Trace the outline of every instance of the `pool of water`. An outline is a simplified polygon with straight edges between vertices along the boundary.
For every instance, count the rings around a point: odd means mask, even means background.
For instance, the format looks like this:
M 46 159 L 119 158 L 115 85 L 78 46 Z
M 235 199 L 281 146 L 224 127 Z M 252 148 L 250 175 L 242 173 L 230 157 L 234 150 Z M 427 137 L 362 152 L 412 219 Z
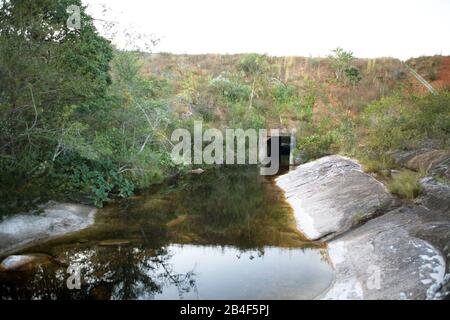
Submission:
M 333 273 L 328 261 L 325 247 L 321 244 L 307 241 L 296 229 L 291 210 L 285 201 L 282 192 L 273 184 L 273 178 L 260 176 L 256 167 L 226 167 L 218 169 L 211 169 L 200 175 L 186 175 L 166 182 L 130 199 L 113 203 L 98 212 L 95 224 L 87 229 L 25 250 L 20 253 L 39 253 L 49 256 L 49 262 L 21 272 L 0 272 L 0 295 L 2 299 L 56 299 L 60 298 L 81 299 L 311 299 L 325 290 L 332 281 Z M 69 289 L 67 282 L 74 283 L 73 270 L 79 270 L 80 287 Z

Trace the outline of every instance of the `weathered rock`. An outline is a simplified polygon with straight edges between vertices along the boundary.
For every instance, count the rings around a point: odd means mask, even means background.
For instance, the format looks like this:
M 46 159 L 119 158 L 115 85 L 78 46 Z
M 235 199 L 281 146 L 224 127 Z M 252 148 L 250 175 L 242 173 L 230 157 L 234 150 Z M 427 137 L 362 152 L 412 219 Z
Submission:
M 49 256 L 41 254 L 37 254 L 35 255 L 11 255 L 4 259 L 0 265 L 0 272 L 17 271 L 25 271 L 30 270 L 34 268 L 39 265 L 47 264 L 51 262 L 51 258 Z
M 417 171 L 428 171 L 436 165 L 442 161 L 449 158 L 449 152 L 446 150 L 430 150 L 425 152 L 417 154 L 406 162 L 405 165 L 406 168 Z
M 287 174 L 277 178 L 277 185 L 285 191 L 287 200 L 293 208 L 298 228 L 310 239 L 315 240 L 325 236 L 329 238 L 350 229 L 354 225 L 369 218 L 393 205 L 396 201 L 382 184 L 371 176 L 363 172 L 360 165 L 353 160 L 340 156 L 328 156 L 300 166 Z
M 59 236 L 85 228 L 94 223 L 95 207 L 83 205 L 66 203 L 50 203 L 45 206 L 43 214 L 21 214 L 6 218 L 0 224 L 0 254 L 4 254 L 11 251 L 26 247 L 27 245 L 34 244 Z
M 416 236 L 429 242 L 435 247 L 439 249 L 446 262 L 446 273 L 442 287 L 436 294 L 435 298 L 439 298 L 450 299 L 450 227 L 449 223 L 445 221 L 437 222 L 431 224 L 427 224 L 424 226 L 420 226 L 414 230 Z
M 446 184 L 437 181 L 431 177 L 427 177 L 420 180 L 420 183 L 422 187 L 422 194 L 419 200 L 423 205 L 432 210 L 437 210 L 450 215 L 450 186 Z
M 438 176 L 448 178 L 446 179 L 450 180 L 450 155 L 445 158 L 434 164 L 433 165 L 429 171 L 430 174 L 434 176 Z
M 441 298 L 448 294 L 446 291 L 450 273 L 448 247 L 450 236 L 450 220 L 444 216 L 417 206 L 412 208 L 403 207 L 376 218 L 336 239 L 329 243 L 329 255 L 336 272 L 335 281 L 328 291 L 321 296 L 322 299 L 432 299 Z M 434 241 L 427 239 L 423 232 L 428 232 L 429 239 L 434 234 Z M 442 229 L 437 236 L 436 232 L 438 228 Z
M 398 165 L 417 171 L 426 171 L 432 175 L 444 177 L 450 179 L 450 150 L 444 150 L 421 148 L 423 149 L 404 151 L 396 151 L 389 154 Z
M 386 153 L 394 160 L 394 162 L 397 164 L 401 166 L 405 166 L 406 163 L 411 159 L 416 156 L 421 154 L 422 153 L 429 151 L 429 149 L 420 149 L 418 150 L 398 150 Z

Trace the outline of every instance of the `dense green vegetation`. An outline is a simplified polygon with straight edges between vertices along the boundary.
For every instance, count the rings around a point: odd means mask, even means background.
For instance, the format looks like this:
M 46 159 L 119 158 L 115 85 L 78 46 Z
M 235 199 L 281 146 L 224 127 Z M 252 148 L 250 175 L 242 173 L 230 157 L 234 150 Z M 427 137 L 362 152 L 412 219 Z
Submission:
M 51 198 L 84 199 L 99 206 L 113 195 L 125 197 L 132 194 L 136 186 L 144 186 L 162 177 L 164 169 L 171 170 L 166 151 L 168 144 L 166 134 L 174 122 L 167 110 L 165 98 L 171 90 L 165 81 L 142 78 L 139 73 L 139 64 L 135 54 L 114 52 L 109 42 L 97 34 L 91 18 L 82 11 L 82 26 L 80 30 L 69 30 L 66 25 L 68 3 L 80 5 L 80 1 L 58 1 L 40 0 L 36 1 L 3 1 L 0 13 L 0 126 L 1 214 L 22 210 Z
M 389 151 L 423 147 L 448 148 L 450 128 L 450 94 L 445 90 L 436 95 L 413 95 L 401 62 L 394 59 L 357 60 L 352 53 L 337 47 L 328 58 L 279 58 L 256 54 L 228 56 L 176 56 L 165 54 L 152 56 L 137 52 L 120 52 L 96 32 L 92 19 L 82 10 L 82 28 L 74 31 L 66 26 L 67 14 L 66 9 L 69 4 L 81 4 L 79 0 L 46 0 L 26 1 L 1 1 L 0 18 L 0 215 L 28 209 L 49 199 L 66 199 L 95 203 L 98 207 L 113 197 L 128 197 L 138 188 L 144 188 L 182 169 L 173 165 L 169 156 L 172 146 L 170 135 L 173 129 L 181 127 L 190 128 L 195 120 L 204 120 L 204 126 L 216 127 L 297 129 L 297 145 L 296 156 L 305 161 L 336 152 L 345 153 L 363 160 L 369 170 L 380 172 L 393 165 Z
M 416 150 L 424 147 L 442 149 L 450 148 L 450 93 L 446 90 L 437 95 L 418 95 L 398 93 L 371 103 L 367 106 L 362 114 L 359 133 L 361 133 L 360 139 L 363 143 L 364 151 L 359 152 L 360 157 L 367 160 L 371 169 L 368 171 L 380 172 L 393 166 L 393 162 L 389 155 L 395 150 Z

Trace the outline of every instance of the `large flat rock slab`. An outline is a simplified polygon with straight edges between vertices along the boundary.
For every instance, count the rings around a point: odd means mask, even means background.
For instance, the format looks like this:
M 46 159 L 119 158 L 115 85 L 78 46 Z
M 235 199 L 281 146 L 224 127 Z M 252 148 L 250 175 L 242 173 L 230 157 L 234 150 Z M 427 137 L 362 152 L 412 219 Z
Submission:
M 332 155 L 301 165 L 294 170 L 282 176 L 278 177 L 276 181 L 278 186 L 285 191 L 286 199 L 293 208 L 298 227 L 309 239 L 316 240 L 325 237 L 329 238 L 346 231 L 355 225 L 372 217 L 378 213 L 385 211 L 395 203 L 395 199 L 388 191 L 384 185 L 371 176 L 363 172 L 361 166 L 354 160 L 342 156 Z
M 330 258 L 335 270 L 335 281 L 328 291 L 319 298 L 325 299 L 440 299 L 448 295 L 448 287 L 450 267 L 449 268 L 450 221 L 449 217 L 423 207 L 414 206 L 398 208 L 382 216 L 378 217 L 332 241 L 328 245 Z
M 0 224 L 0 256 L 31 244 L 41 242 L 59 236 L 83 229 L 94 223 L 95 207 L 78 204 L 66 203 L 49 203 L 43 209 L 43 213 L 37 214 L 20 214 L 5 218 Z

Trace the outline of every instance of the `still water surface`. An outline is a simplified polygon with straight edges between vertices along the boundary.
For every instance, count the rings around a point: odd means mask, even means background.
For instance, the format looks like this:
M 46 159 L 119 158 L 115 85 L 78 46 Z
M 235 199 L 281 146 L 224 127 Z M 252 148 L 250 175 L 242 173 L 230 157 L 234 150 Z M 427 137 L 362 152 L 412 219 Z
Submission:
M 211 169 L 200 175 L 187 175 L 154 187 L 131 199 L 117 202 L 98 212 L 95 225 L 85 230 L 29 249 L 21 253 L 39 253 L 49 255 L 51 261 L 27 271 L 0 273 L 0 298 L 45 299 L 72 298 L 83 299 L 311 299 L 325 290 L 331 282 L 333 275 L 323 245 L 306 241 L 296 229 L 291 210 L 284 200 L 283 193 L 273 184 L 273 178 L 260 176 L 256 167 L 226 167 L 218 169 Z M 68 290 L 67 284 L 69 266 L 81 271 L 81 289 Z

